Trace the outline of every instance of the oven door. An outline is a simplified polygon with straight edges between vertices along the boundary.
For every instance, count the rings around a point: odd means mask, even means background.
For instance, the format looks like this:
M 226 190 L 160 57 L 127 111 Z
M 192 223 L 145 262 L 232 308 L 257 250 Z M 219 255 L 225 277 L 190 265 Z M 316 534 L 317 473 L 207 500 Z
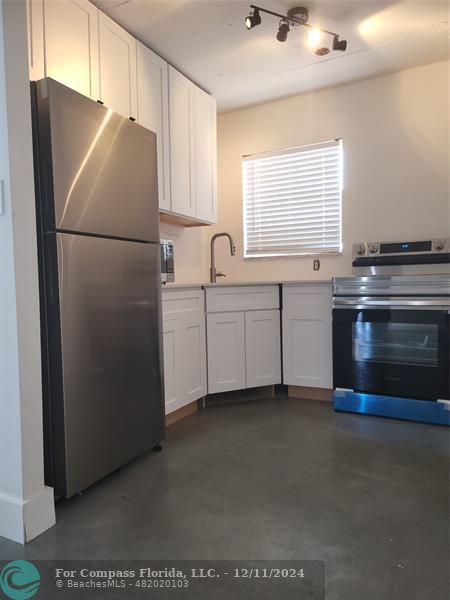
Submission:
M 375 299 L 346 299 L 335 298 L 333 313 L 333 363 L 334 387 L 354 390 L 360 392 L 428 400 L 449 399 L 449 375 L 450 367 L 449 348 L 450 326 L 449 307 L 433 299 L 431 304 L 424 305 L 424 300 Z

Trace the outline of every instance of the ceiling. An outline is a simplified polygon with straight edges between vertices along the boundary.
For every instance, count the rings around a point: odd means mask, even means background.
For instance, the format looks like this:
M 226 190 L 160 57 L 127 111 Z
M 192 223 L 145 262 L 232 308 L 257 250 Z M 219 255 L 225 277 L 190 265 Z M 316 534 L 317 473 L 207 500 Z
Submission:
M 301 27 L 292 29 L 285 44 L 275 39 L 279 21 L 274 17 L 262 14 L 262 24 L 249 31 L 243 25 L 252 1 L 236 0 L 94 0 L 95 4 L 139 39 L 217 98 L 219 111 L 226 111 L 275 99 L 378 75 L 418 65 L 447 59 L 449 54 L 449 3 L 445 0 L 413 0 L 395 1 L 373 0 L 306 0 L 302 2 L 285 2 L 277 0 L 256 0 L 257 5 L 285 14 L 288 9 L 299 4 L 310 9 L 310 23 L 338 33 L 349 42 L 346 53 L 334 52 L 320 59 L 306 44 L 306 30 Z

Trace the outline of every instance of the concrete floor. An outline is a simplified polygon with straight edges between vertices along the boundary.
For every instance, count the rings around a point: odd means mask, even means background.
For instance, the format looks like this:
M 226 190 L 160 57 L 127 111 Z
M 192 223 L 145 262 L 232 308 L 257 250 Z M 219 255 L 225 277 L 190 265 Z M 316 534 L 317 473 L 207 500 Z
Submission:
M 213 406 L 169 428 L 164 451 L 144 456 L 86 491 L 83 496 L 57 503 L 57 526 L 24 548 L 0 539 L 0 559 L 65 559 L 319 559 L 325 561 L 327 600 L 447 600 L 449 596 L 449 432 L 446 428 L 361 416 L 335 413 L 327 403 L 280 398 Z

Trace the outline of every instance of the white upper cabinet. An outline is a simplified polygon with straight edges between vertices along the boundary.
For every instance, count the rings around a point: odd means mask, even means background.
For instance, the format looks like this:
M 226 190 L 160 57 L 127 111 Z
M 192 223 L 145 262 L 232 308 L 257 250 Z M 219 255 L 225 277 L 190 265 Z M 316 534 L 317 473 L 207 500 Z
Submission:
M 87 0 L 44 0 L 44 38 L 46 75 L 95 100 L 99 99 L 98 52 L 98 12 L 95 6 Z
M 99 11 L 99 49 L 100 100 L 109 108 L 126 117 L 137 118 L 137 74 L 136 39 L 111 19 L 103 13 Z
M 195 217 L 201 220 L 212 223 L 217 223 L 217 113 L 216 100 L 211 96 L 199 88 L 195 87 L 194 103 L 195 115 L 195 200 L 196 206 Z
M 174 68 L 169 65 L 169 104 L 170 126 L 170 159 L 171 181 L 171 211 L 181 215 L 195 218 L 195 178 L 194 163 L 195 157 L 194 130 L 194 84 Z
M 50 77 L 106 106 L 125 117 L 134 119 L 157 134 L 159 211 L 169 214 L 181 224 L 190 226 L 217 223 L 217 143 L 215 99 L 201 89 L 136 39 L 109 17 L 100 11 L 88 0 L 27 0 L 27 14 L 30 80 Z
M 30 80 L 35 81 L 45 77 L 44 42 L 44 15 L 43 0 L 27 0 L 27 4 L 28 52 Z
M 170 211 L 171 207 L 170 198 L 170 172 L 169 129 L 168 86 L 168 66 L 165 61 L 141 43 L 137 41 L 137 120 L 143 126 L 155 132 L 157 136 L 158 178 L 159 204 L 160 210 Z
M 171 203 L 171 212 L 199 221 L 209 223 L 217 223 L 217 182 L 216 165 L 217 161 L 216 116 L 216 101 L 174 68 L 169 65 L 169 117 L 170 139 Z

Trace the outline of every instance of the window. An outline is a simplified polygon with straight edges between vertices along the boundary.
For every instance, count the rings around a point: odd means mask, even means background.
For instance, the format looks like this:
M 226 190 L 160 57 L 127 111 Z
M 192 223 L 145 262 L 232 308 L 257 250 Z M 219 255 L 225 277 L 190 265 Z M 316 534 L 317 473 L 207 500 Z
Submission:
M 342 165 L 343 161 L 342 139 L 329 142 L 246 156 L 243 163 L 244 257 L 259 257 L 335 253 L 341 252 Z

